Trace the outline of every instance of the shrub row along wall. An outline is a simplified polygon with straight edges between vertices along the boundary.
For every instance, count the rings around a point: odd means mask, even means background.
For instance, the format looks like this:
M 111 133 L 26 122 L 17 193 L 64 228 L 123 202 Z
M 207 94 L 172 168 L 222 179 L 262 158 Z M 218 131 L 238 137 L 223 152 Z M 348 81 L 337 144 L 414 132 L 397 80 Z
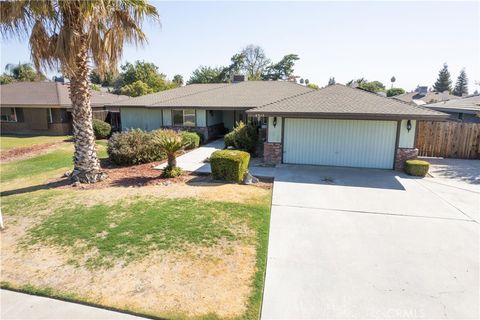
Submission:
M 448 121 L 447 122 L 425 121 L 418 121 L 418 128 L 416 146 L 419 151 L 418 155 L 422 156 L 452 158 L 475 159 L 480 159 L 480 123 L 464 123 Z

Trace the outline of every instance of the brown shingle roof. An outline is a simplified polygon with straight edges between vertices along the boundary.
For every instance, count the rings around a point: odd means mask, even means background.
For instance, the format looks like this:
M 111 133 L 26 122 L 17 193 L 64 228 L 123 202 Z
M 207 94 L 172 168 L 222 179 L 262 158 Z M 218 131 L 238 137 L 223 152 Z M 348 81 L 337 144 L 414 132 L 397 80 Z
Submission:
M 140 107 L 153 106 L 157 104 L 166 102 L 175 99 L 182 98 L 199 93 L 218 89 L 229 85 L 225 83 L 216 83 L 214 84 L 193 84 L 185 86 L 150 94 L 134 98 L 124 101 L 117 102 L 112 105 L 117 106 L 138 106 Z
M 56 82 L 17 82 L 0 86 L 0 105 L 25 106 L 71 107 L 71 102 L 69 96 L 68 84 L 64 84 Z M 91 103 L 92 107 L 99 107 L 110 104 L 117 101 L 128 99 L 130 97 L 91 90 Z
M 248 81 L 230 84 L 225 83 L 217 84 L 194 84 L 174 89 L 147 95 L 112 104 L 116 106 L 162 107 L 166 108 L 173 107 L 219 108 L 242 108 L 247 109 L 261 106 L 288 97 L 312 91 L 311 89 L 305 87 L 291 82 L 273 81 Z
M 262 107 L 247 111 L 247 113 L 261 115 L 278 115 L 302 117 L 320 117 L 343 118 L 398 119 L 446 119 L 448 115 L 421 107 L 411 105 L 407 103 L 383 97 L 374 93 L 337 84 L 296 96 L 272 103 Z
M 226 85 L 214 90 L 205 91 L 179 98 L 151 105 L 157 107 L 189 107 L 212 108 L 243 108 L 247 109 L 261 106 L 283 99 L 312 91 L 312 89 L 291 82 L 279 81 L 247 81 Z
M 425 104 L 438 102 L 443 100 L 444 96 L 444 94 L 431 91 L 426 93 L 426 95 L 421 94 L 416 92 L 410 92 L 398 95 L 391 97 L 392 98 L 406 102 L 411 103 L 415 100 L 421 100 L 427 103 Z M 458 99 L 459 97 L 449 94 L 446 97 L 447 100 Z

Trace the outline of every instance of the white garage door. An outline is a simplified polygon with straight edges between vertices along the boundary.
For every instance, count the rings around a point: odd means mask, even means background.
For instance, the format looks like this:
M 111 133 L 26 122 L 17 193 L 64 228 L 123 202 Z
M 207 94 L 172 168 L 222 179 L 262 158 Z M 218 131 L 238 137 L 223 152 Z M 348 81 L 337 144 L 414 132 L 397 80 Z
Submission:
M 285 119 L 284 138 L 284 155 L 283 162 L 293 164 L 305 164 L 339 166 L 392 169 L 393 165 L 396 139 L 397 122 L 391 121 L 310 119 Z

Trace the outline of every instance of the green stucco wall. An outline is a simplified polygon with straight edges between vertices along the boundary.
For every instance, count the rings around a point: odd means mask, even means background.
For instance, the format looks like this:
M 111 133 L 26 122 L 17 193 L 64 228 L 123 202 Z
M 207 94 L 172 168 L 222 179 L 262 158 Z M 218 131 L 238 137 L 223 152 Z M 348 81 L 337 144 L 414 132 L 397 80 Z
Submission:
M 134 108 L 120 108 L 121 116 L 122 131 L 129 129 L 140 129 L 150 131 L 161 128 L 162 124 L 162 110 L 158 109 L 150 108 L 152 109 L 144 108 L 140 108 L 136 107 Z
M 415 120 L 411 120 L 411 129 L 409 132 L 407 129 L 407 124 L 408 120 L 402 120 L 400 125 L 399 145 L 397 145 L 401 148 L 414 148 L 415 137 L 416 127 L 416 122 Z

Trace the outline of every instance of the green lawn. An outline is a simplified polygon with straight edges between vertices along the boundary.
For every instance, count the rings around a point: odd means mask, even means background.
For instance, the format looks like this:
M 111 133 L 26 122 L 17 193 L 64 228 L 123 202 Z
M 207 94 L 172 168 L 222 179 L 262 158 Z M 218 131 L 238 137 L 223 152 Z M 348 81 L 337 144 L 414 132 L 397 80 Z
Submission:
M 160 199 L 152 200 L 144 199 L 131 203 L 120 203 L 113 205 L 98 205 L 91 207 L 80 206 L 60 210 L 45 220 L 30 232 L 32 243 L 45 241 L 50 244 L 69 247 L 80 241 L 84 244 L 78 254 L 82 257 L 84 252 L 94 249 L 99 254 L 87 261 L 90 266 L 101 266 L 119 258 L 129 261 L 133 259 L 143 258 L 153 250 L 180 250 L 187 244 L 209 246 L 217 243 L 219 239 L 234 240 L 249 240 L 236 233 L 245 223 L 250 228 L 257 229 L 268 216 L 269 207 L 265 205 L 252 205 L 233 203 L 199 201 L 191 198 L 181 198 L 177 199 Z M 99 233 L 106 236 L 99 237 Z
M 35 177 L 40 174 L 48 174 L 50 172 L 58 171 L 59 169 L 70 170 L 73 166 L 73 151 L 72 144 L 61 147 L 44 154 L 25 159 L 0 164 L 0 182 L 5 182 L 21 178 Z M 107 158 L 106 145 L 105 141 L 98 141 L 97 144 L 99 158 Z
M 63 141 L 72 138 L 69 136 L 30 136 L 24 135 L 26 136 L 20 135 L 2 135 L 0 138 L 0 150 L 3 151 L 24 147 L 29 147 L 34 145 L 55 142 Z

